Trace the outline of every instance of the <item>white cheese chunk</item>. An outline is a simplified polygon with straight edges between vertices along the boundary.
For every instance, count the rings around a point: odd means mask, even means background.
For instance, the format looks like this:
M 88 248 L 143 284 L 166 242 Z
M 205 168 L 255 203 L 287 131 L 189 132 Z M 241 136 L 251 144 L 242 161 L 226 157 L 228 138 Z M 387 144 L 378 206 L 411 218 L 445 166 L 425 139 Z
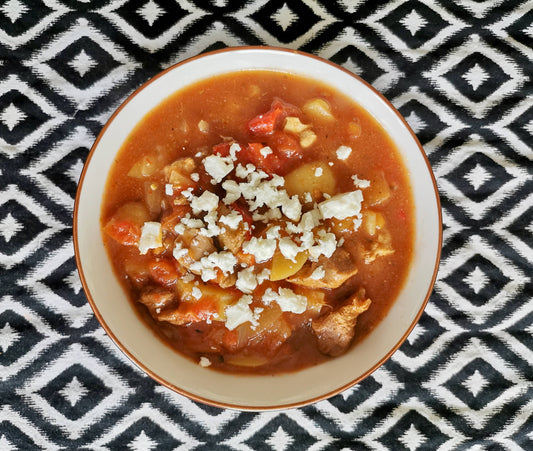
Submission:
M 239 184 L 233 180 L 227 180 L 222 183 L 222 188 L 226 191 L 226 195 L 223 200 L 225 204 L 229 205 L 233 203 L 238 200 L 241 196 L 241 190 Z
M 258 283 L 257 277 L 254 273 L 253 267 L 251 268 L 247 268 L 239 272 L 237 278 L 236 284 L 236 288 L 245 293 L 251 293 L 257 287 Z
M 253 237 L 250 241 L 245 242 L 243 245 L 243 250 L 247 253 L 252 254 L 255 258 L 256 262 L 259 263 L 267 261 L 272 258 L 276 249 L 276 240 L 272 239 L 269 239 Z
M 271 272 L 269 268 L 265 268 L 256 276 L 257 278 L 258 285 L 265 281 L 269 279 L 270 275 Z
M 188 255 L 188 249 L 184 248 L 183 248 L 181 243 L 177 242 L 173 250 L 173 255 L 176 260 L 178 260 Z
M 325 271 L 323 267 L 322 266 L 318 266 L 312 273 L 310 276 L 310 278 L 314 280 L 318 280 L 323 279 L 325 275 Z
M 249 163 L 245 166 L 239 163 L 236 168 L 235 172 L 236 176 L 240 178 L 245 179 L 252 173 L 256 170 L 256 168 L 253 164 Z
M 300 251 L 299 247 L 290 237 L 284 237 L 279 240 L 279 249 L 282 255 L 286 258 L 294 262 L 296 261 L 296 257 Z
M 242 215 L 237 211 L 233 210 L 235 211 L 233 211 L 226 215 L 222 215 L 219 220 L 220 220 L 220 222 L 226 225 L 231 229 L 236 230 L 239 226 L 243 219 Z
M 280 232 L 281 226 L 277 225 L 273 226 L 271 226 L 266 232 L 266 238 L 271 239 L 275 239 L 280 238 Z
M 286 217 L 294 221 L 298 221 L 300 219 L 302 208 L 301 204 L 297 195 L 295 195 L 291 198 L 285 198 L 281 206 L 282 211 Z
M 273 301 L 277 302 L 282 311 L 287 312 L 298 313 L 296 314 L 302 313 L 307 309 L 307 297 L 302 295 L 298 295 L 288 288 L 279 288 L 279 292 L 276 292 L 269 287 L 265 292 L 262 298 L 262 302 L 267 305 L 269 305 Z
M 241 146 L 237 143 L 232 143 L 229 150 L 230 158 L 233 160 L 231 161 L 236 161 L 237 159 L 236 153 L 241 151 Z
M 323 236 L 319 237 L 317 244 L 309 249 L 309 252 L 311 260 L 315 260 L 322 255 L 323 255 L 327 258 L 331 257 L 336 250 L 337 246 L 336 236 L 332 233 L 325 233 Z
M 361 203 L 363 199 L 362 193 L 359 189 L 355 191 L 338 194 L 320 203 L 318 207 L 323 219 L 335 218 L 341 220 L 350 217 L 357 216 L 361 210 Z
M 179 222 L 174 228 L 175 232 L 179 235 L 182 235 L 184 232 L 185 234 L 186 227 L 183 223 Z
M 252 311 L 249 306 L 252 303 L 253 299 L 251 295 L 244 295 L 234 304 L 229 306 L 225 308 L 226 320 L 226 329 L 232 330 L 244 323 L 249 322 L 253 325 L 257 325 L 258 321 L 256 317 Z
M 369 180 L 361 179 L 356 175 L 355 174 L 351 177 L 353 181 L 355 186 L 362 189 L 367 188 L 370 186 L 370 182 Z
M 204 191 L 200 197 L 194 197 L 190 203 L 194 213 L 196 214 L 202 211 L 208 212 L 214 210 L 218 207 L 219 199 L 217 195 L 209 191 Z
M 351 154 L 352 150 L 350 147 L 343 145 L 342 145 L 336 150 L 337 158 L 341 160 L 346 160 L 349 156 Z
M 234 168 L 234 165 L 231 157 L 222 157 L 218 155 L 210 155 L 203 160 L 204 167 L 206 171 L 213 179 L 216 183 L 220 183 Z
M 200 359 L 199 364 L 200 366 L 205 368 L 210 366 L 212 363 L 209 358 L 205 357 L 206 356 L 201 356 Z
M 266 157 L 274 152 L 272 150 L 270 147 L 266 146 L 260 150 L 260 152 L 263 157 Z
M 138 246 L 140 254 L 143 255 L 147 253 L 149 249 L 154 249 L 158 248 L 162 246 L 162 233 L 161 224 L 158 222 L 145 222 L 141 229 L 141 234 Z

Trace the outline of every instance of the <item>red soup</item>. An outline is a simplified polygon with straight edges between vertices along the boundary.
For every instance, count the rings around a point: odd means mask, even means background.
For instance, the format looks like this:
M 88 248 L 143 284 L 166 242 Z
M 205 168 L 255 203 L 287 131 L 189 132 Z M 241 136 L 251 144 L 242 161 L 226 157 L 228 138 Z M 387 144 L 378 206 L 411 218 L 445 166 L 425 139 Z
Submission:
M 218 76 L 175 93 L 146 116 L 126 140 L 109 175 L 101 220 L 103 237 L 116 274 L 143 320 L 169 345 L 201 365 L 230 372 L 272 373 L 297 370 L 339 355 L 365 337 L 386 314 L 405 280 L 412 256 L 414 225 L 412 199 L 407 173 L 398 152 L 382 128 L 365 110 L 333 89 L 315 81 L 277 72 L 251 71 Z

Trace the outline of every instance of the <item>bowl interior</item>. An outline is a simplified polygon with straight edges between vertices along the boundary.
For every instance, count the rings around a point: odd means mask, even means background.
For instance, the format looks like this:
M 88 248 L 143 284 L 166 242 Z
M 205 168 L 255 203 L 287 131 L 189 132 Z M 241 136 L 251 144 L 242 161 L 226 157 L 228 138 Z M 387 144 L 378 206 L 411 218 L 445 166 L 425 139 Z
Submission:
M 422 148 L 402 118 L 381 95 L 360 79 L 332 64 L 318 58 L 286 50 L 263 48 L 238 48 L 204 55 L 174 66 L 143 86 L 127 100 L 109 121 L 93 146 L 80 181 L 75 210 L 75 247 L 78 266 L 86 294 L 98 318 L 108 333 L 126 354 L 156 380 L 194 399 L 221 406 L 255 410 L 297 406 L 331 396 L 359 381 L 375 369 L 403 342 L 421 314 L 433 285 L 440 255 L 441 235 L 440 206 L 434 178 Z M 393 139 L 403 158 L 410 176 L 415 204 L 415 250 L 408 280 L 388 315 L 366 339 L 343 355 L 329 362 L 294 373 L 271 376 L 238 376 L 212 371 L 182 357 L 161 342 L 150 329 L 141 322 L 115 277 L 104 247 L 100 231 L 100 210 L 107 176 L 116 154 L 129 134 L 142 117 L 172 93 L 196 81 L 236 70 L 258 69 L 283 71 L 321 80 L 353 99 L 373 115 Z

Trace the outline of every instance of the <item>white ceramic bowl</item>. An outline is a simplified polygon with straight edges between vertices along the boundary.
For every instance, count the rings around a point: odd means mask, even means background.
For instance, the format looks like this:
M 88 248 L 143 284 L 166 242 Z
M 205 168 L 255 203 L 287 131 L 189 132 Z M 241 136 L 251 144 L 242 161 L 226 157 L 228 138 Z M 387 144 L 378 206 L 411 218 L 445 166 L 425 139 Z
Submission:
M 390 357 L 406 338 L 417 322 L 427 302 L 436 277 L 440 255 L 442 230 L 440 204 L 435 180 L 423 150 L 407 123 L 385 98 L 360 78 L 332 63 L 310 55 L 288 50 L 271 48 L 241 47 L 204 54 L 172 66 L 136 90 L 113 115 L 94 143 L 81 176 L 74 210 L 74 239 L 77 264 L 84 289 L 93 310 L 109 336 L 138 366 L 160 383 L 195 400 L 218 406 L 250 410 L 277 409 L 300 406 L 333 396 L 365 378 Z M 345 354 L 326 363 L 293 373 L 270 376 L 247 376 L 227 374 L 203 368 L 164 345 L 149 328 L 141 322 L 116 278 L 105 250 L 100 230 L 100 212 L 107 176 L 116 154 L 129 134 L 144 115 L 173 93 L 196 81 L 220 74 L 249 69 L 271 70 L 292 73 L 323 81 L 350 97 L 372 114 L 390 135 L 403 157 L 410 175 L 415 200 L 416 234 L 413 262 L 407 282 L 388 314 L 364 341 L 353 347 Z

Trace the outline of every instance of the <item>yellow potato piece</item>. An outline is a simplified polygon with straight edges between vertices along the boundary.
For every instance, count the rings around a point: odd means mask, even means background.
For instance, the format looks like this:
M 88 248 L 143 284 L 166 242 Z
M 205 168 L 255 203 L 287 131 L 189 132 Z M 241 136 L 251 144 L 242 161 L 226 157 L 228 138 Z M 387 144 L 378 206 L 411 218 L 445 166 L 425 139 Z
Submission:
M 258 367 L 266 364 L 270 361 L 266 357 L 254 355 L 249 355 L 238 354 L 234 355 L 226 355 L 224 359 L 226 363 L 236 366 L 245 367 L 251 367 L 249 368 Z
M 285 119 L 284 131 L 291 133 L 296 134 L 302 133 L 305 130 L 309 129 L 310 126 L 307 124 L 303 124 L 299 118 L 297 117 L 292 117 L 290 116 Z
M 329 103 L 325 100 L 320 98 L 316 98 L 310 100 L 303 105 L 302 110 L 308 115 L 315 119 L 327 121 L 332 121 L 336 118 L 332 115 L 331 110 Z
M 132 167 L 128 173 L 128 176 L 135 178 L 141 179 L 153 175 L 156 171 L 160 169 L 159 160 L 156 156 L 144 156 L 136 162 Z
M 283 256 L 278 250 L 273 256 L 271 269 L 270 280 L 275 281 L 283 280 L 299 271 L 308 259 L 308 252 L 301 252 L 297 254 L 294 261 L 288 259 Z
M 285 176 L 285 188 L 289 196 L 298 195 L 302 200 L 306 192 L 310 193 L 316 201 L 325 193 L 330 195 L 334 195 L 336 191 L 336 182 L 332 171 L 328 164 L 323 162 L 312 162 L 300 166 Z

